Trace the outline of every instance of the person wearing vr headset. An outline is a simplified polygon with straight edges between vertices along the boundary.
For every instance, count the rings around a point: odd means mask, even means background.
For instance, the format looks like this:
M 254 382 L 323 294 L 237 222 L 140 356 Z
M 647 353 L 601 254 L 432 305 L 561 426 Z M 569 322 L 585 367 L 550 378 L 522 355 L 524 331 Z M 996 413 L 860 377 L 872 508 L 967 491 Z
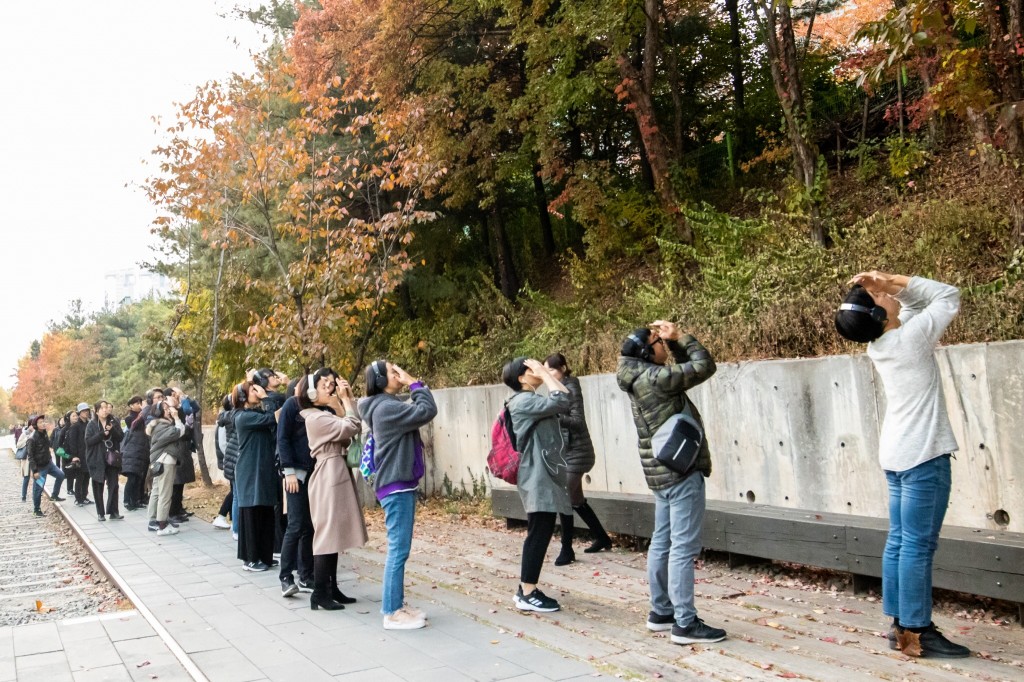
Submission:
M 706 503 L 704 478 L 711 474 L 712 463 L 706 438 L 701 444 L 693 470 L 684 476 L 660 463 L 653 450 L 652 439 L 660 427 L 676 414 L 686 412 L 702 425 L 701 416 L 685 393 L 710 378 L 717 369 L 710 352 L 691 334 L 682 334 L 675 323 L 657 319 L 649 328 L 634 330 L 623 342 L 617 370 L 618 387 L 629 395 L 638 436 L 639 454 L 647 484 L 655 498 L 655 523 L 647 558 L 648 577 L 651 591 L 651 608 L 646 627 L 654 632 L 671 630 L 671 641 L 676 644 L 709 643 L 725 639 L 726 631 L 706 624 L 698 617 L 694 597 L 694 563 L 702 547 L 701 540 Z
M 502 368 L 502 382 L 516 393 L 505 402 L 511 421 L 506 425 L 515 436 L 514 441 L 520 457 L 517 479 L 517 489 L 527 516 L 528 528 L 521 559 L 520 582 L 512 601 L 520 611 L 552 612 L 560 610 L 560 603 L 543 593 L 537 585 L 543 563 L 559 514 L 572 515 L 572 507 L 567 486 L 568 467 L 565 458 L 565 444 L 558 417 L 569 414 L 571 406 L 568 390 L 544 365 L 532 358 L 516 357 Z M 547 396 L 536 393 L 542 385 L 548 390 Z
M 312 556 L 314 589 L 309 601 L 312 609 L 338 610 L 357 600 L 342 594 L 337 583 L 337 569 L 339 553 L 366 544 L 368 538 L 354 478 L 347 464 L 346 455 L 353 438 L 357 438 L 362 428 L 350 384 L 328 368 L 323 368 L 299 380 L 295 399 L 301 409 L 300 416 L 305 422 L 303 430 L 308 438 L 308 455 L 316 464 L 309 473 L 307 514 L 312 520 L 313 532 L 311 552 Z M 289 489 L 289 520 L 296 512 L 291 506 L 292 496 Z
M 236 386 L 233 393 L 234 418 L 238 452 L 234 470 L 235 484 L 233 492 L 239 508 L 239 527 L 238 556 L 245 570 L 261 572 L 269 570 L 276 563 L 273 558 L 275 527 L 274 505 L 277 501 L 281 485 L 275 464 L 276 417 L 270 405 L 263 403 L 268 396 L 261 385 L 247 381 Z
M 268 367 L 264 367 L 253 372 L 251 381 L 263 388 L 266 393 L 266 397 L 263 402 L 265 409 L 272 412 L 281 410 L 289 395 L 278 390 L 288 385 L 288 377 L 282 373 Z M 274 554 L 278 556 L 282 553 L 284 540 L 288 525 L 288 516 L 285 512 L 283 487 L 278 484 L 276 493 L 277 497 L 273 510 L 274 516 Z M 280 454 L 276 449 L 275 442 L 275 459 L 279 474 L 283 475 L 281 471 Z
M 366 396 L 358 402 L 359 412 L 369 427 L 374 444 L 372 457 L 376 472 L 373 481 L 376 496 L 384 510 L 388 545 L 383 579 L 381 612 L 385 629 L 402 630 L 423 628 L 426 624 L 426 613 L 405 604 L 404 597 L 405 564 L 410 553 L 415 516 L 416 493 L 419 481 L 424 473 L 423 445 L 418 430 L 437 415 L 437 406 L 427 386 L 395 364 L 378 359 L 365 368 Z M 407 402 L 397 397 L 407 387 L 412 395 Z
M 278 416 L 276 439 L 278 459 L 284 478 L 284 487 L 287 505 L 287 524 L 281 543 L 279 578 L 283 597 L 290 597 L 300 592 L 310 592 L 314 589 L 313 524 L 309 509 L 308 480 L 315 464 L 311 457 L 305 418 L 300 415 L 302 408 L 299 403 L 300 395 L 296 381 L 290 396 L 285 401 Z M 298 571 L 297 582 L 294 574 Z
M 970 650 L 947 639 L 932 623 L 932 563 L 951 490 L 951 455 L 958 447 L 947 413 L 940 372 L 933 350 L 960 309 L 960 293 L 956 287 L 921 277 L 889 274 L 875 270 L 858 274 L 847 283 L 853 286 L 833 318 L 839 334 L 849 340 L 867 344 L 867 353 L 881 379 L 886 397 L 885 415 L 879 439 L 879 461 L 888 483 L 890 527 L 882 559 L 883 612 L 894 619 L 889 634 L 890 647 L 912 656 L 955 658 L 970 656 Z

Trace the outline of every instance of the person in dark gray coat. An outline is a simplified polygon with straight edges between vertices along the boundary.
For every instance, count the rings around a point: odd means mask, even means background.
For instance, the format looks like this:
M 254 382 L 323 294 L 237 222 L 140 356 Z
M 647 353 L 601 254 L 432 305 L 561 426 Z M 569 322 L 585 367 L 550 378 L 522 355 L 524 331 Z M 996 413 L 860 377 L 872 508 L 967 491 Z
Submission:
M 570 412 L 557 416 L 566 445 L 565 456 L 567 471 L 567 489 L 573 510 L 588 526 L 593 542 L 583 551 L 587 554 L 611 549 L 612 543 L 596 514 L 585 499 L 582 486 L 583 476 L 593 468 L 596 459 L 593 445 L 587 425 L 580 382 L 572 373 L 562 353 L 554 353 L 545 359 L 545 366 L 554 377 L 563 383 L 568 391 L 570 402 Z M 572 544 L 574 529 L 574 514 L 561 514 L 560 518 L 561 532 L 561 550 L 554 563 L 558 566 L 566 565 L 575 561 L 575 555 Z
M 511 420 L 510 427 L 514 436 L 513 441 L 520 456 L 517 486 L 528 521 L 528 533 L 524 543 L 519 587 L 514 597 L 514 603 L 518 609 L 545 612 L 559 611 L 560 607 L 557 601 L 543 594 L 537 586 L 541 568 L 553 533 L 558 514 L 572 514 L 572 509 L 566 486 L 565 446 L 557 416 L 569 413 L 570 403 L 567 389 L 537 360 L 519 357 L 506 364 L 502 372 L 502 381 L 516 392 L 506 403 Z M 543 385 L 549 390 L 547 397 L 538 395 L 535 390 Z
M 267 397 L 266 391 L 260 386 L 251 382 L 245 382 L 236 386 L 233 396 L 235 430 L 238 444 L 237 461 L 234 470 L 234 495 L 239 507 L 239 531 L 238 558 L 244 562 L 244 569 L 250 571 L 268 571 L 273 564 L 274 534 L 274 506 L 281 483 L 275 465 L 276 417 L 273 411 L 267 411 L 263 402 Z
M 106 401 L 100 401 L 95 404 L 95 417 L 87 423 L 85 430 L 86 463 L 90 477 L 99 521 L 106 521 L 107 517 L 114 520 L 123 518 L 118 511 L 119 474 L 121 469 L 120 458 L 120 446 L 123 436 L 118 420 L 112 416 L 112 404 Z M 105 508 L 103 501 L 104 487 L 106 487 L 108 500 Z M 114 461 L 108 460 L 107 453 L 114 453 Z
M 124 508 L 130 512 L 143 507 L 143 502 L 145 478 L 150 464 L 150 441 L 145 430 L 145 420 L 151 405 L 153 396 L 151 390 L 145 414 L 143 410 L 143 397 L 134 396 L 128 403 L 130 410 L 125 418 L 125 436 L 121 446 L 122 458 L 122 471 L 127 480 L 124 487 L 123 500 Z

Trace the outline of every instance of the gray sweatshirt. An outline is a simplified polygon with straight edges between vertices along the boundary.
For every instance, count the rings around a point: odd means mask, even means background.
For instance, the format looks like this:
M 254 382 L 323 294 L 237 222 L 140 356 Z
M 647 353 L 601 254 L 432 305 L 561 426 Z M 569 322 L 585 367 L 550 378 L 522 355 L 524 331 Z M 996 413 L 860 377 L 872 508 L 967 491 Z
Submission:
M 361 399 L 358 404 L 358 410 L 369 427 L 374 440 L 374 461 L 376 468 L 374 486 L 378 500 L 383 500 L 389 494 L 414 490 L 424 472 L 423 449 L 418 430 L 432 420 L 437 414 L 437 407 L 429 389 L 419 381 L 410 385 L 411 397 L 408 403 L 386 392 Z
M 902 307 L 899 316 L 901 325 L 868 344 L 867 351 L 883 383 L 886 397 L 886 410 L 879 443 L 879 461 L 883 470 L 896 472 L 905 471 L 944 454 L 956 451 L 958 446 L 949 421 L 939 369 L 934 350 L 941 336 L 959 311 L 960 299 L 959 290 L 953 286 L 915 276 L 896 297 Z

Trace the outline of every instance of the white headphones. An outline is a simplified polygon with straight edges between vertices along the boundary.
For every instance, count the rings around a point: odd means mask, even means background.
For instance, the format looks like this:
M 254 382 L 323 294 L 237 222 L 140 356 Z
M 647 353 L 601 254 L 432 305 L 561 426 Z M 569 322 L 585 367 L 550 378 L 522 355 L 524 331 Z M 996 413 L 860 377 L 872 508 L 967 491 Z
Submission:
M 317 389 L 314 374 L 309 374 L 307 378 L 307 389 L 306 394 L 310 401 L 314 401 L 317 396 Z

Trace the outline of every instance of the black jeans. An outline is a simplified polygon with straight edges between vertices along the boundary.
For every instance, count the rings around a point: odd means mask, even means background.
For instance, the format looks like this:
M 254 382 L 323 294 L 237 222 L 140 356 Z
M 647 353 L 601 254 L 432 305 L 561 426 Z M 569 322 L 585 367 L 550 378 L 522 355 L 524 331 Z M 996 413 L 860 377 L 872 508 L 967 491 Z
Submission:
M 144 475 L 135 473 L 125 473 L 127 480 L 124 487 L 123 501 L 125 508 L 137 508 L 141 506 L 142 492 L 144 481 Z
M 287 526 L 283 536 L 281 545 L 280 574 L 281 579 L 291 578 L 297 567 L 300 580 L 309 581 L 313 576 L 313 552 L 312 545 L 314 529 L 311 521 L 307 484 L 299 480 L 299 491 L 295 493 L 286 492 L 287 502 Z
M 528 533 L 524 542 L 521 569 L 521 582 L 525 584 L 537 584 L 547 550 L 553 534 L 558 514 L 554 512 L 535 512 L 527 514 L 528 520 Z
M 77 503 L 84 503 L 88 496 L 88 488 L 91 478 L 87 468 L 84 463 L 79 463 L 75 473 L 68 477 L 74 481 L 74 492 Z
M 93 480 L 92 485 L 94 500 L 98 515 L 104 515 L 104 506 L 103 501 L 104 485 L 106 485 L 108 499 L 106 507 L 106 514 L 110 515 L 114 515 L 118 514 L 118 509 L 119 475 L 120 469 L 116 467 L 106 466 L 104 470 L 104 481 L 99 481 Z

